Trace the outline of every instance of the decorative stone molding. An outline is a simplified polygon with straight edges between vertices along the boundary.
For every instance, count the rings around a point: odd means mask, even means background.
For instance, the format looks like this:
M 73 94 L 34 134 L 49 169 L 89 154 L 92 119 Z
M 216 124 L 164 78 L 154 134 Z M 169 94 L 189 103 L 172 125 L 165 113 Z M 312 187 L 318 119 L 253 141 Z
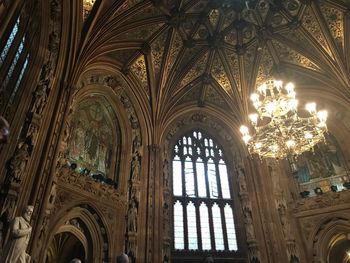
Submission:
M 249 262 L 253 263 L 257 263 L 261 262 L 261 257 L 259 248 L 255 233 L 254 225 L 253 224 L 252 207 L 246 183 L 245 174 L 244 168 L 240 160 L 236 168 L 236 173 L 238 174 L 239 194 L 242 206 L 246 236 L 248 250 L 248 254 Z
M 110 206 L 115 206 L 123 208 L 126 207 L 125 197 L 120 195 L 118 191 L 112 186 L 99 182 L 95 181 L 92 177 L 78 173 L 67 167 L 63 167 L 58 170 L 56 175 L 58 179 L 58 185 L 63 184 L 67 187 L 75 189 L 75 191 L 78 189 L 83 191 L 100 201 Z
M 30 162 L 36 143 L 36 139 L 41 126 L 41 118 L 47 104 L 48 99 L 53 87 L 54 78 L 53 78 L 58 60 L 58 55 L 61 31 L 62 0 L 51 0 L 50 2 L 49 39 L 46 51 L 47 54 L 40 72 L 36 89 L 33 93 L 33 97 L 27 114 L 27 117 L 23 126 L 14 155 L 10 158 L 12 165 L 9 166 L 5 182 L 10 190 L 8 191 L 20 191 L 21 187 L 18 188 L 12 185 L 18 181 L 21 185 L 28 172 L 27 166 Z M 7 218 L 13 218 L 17 204 L 10 202 L 14 205 L 1 210 L 7 213 Z M 4 202 L 5 204 L 8 203 L 6 194 Z M 20 176 L 19 181 L 15 178 Z
M 232 135 L 223 127 L 212 118 L 208 116 L 201 112 L 196 112 L 194 113 L 176 121 L 176 123 L 170 128 L 166 138 L 168 142 L 170 141 L 177 132 L 184 127 L 188 126 L 192 124 L 199 123 L 204 125 L 211 129 L 213 129 L 217 132 L 216 136 L 220 137 L 225 140 L 226 144 L 227 142 L 229 146 L 232 146 L 234 143 Z
M 345 191 L 337 192 L 328 192 L 323 194 L 319 196 L 312 197 L 300 199 L 295 202 L 295 204 L 290 204 L 293 205 L 293 213 L 309 212 L 312 213 L 311 210 L 326 208 L 330 209 L 337 206 L 342 205 L 349 205 L 350 203 L 350 191 L 346 190 Z

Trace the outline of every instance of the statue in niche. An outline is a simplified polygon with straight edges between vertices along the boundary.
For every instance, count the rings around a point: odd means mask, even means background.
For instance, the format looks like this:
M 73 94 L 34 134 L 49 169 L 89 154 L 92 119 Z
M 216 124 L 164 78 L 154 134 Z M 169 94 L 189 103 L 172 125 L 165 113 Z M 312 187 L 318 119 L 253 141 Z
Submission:
M 140 199 L 139 196 L 138 189 L 134 188 L 132 188 L 131 193 L 131 200 L 133 200 L 136 204 L 138 207 Z
M 280 175 L 278 173 L 277 164 L 275 163 L 271 163 L 268 167 L 272 182 L 273 187 L 273 191 L 276 193 L 281 192 L 280 177 Z
M 138 152 L 141 145 L 141 141 L 138 135 L 136 134 L 133 140 L 133 143 L 132 152 Z
M 170 254 L 170 245 L 166 243 L 163 246 L 163 263 L 167 263 L 169 262 Z
M 1 259 L 0 263 L 16 263 L 20 262 L 23 263 L 30 262 L 31 258 L 29 254 L 25 253 L 29 242 L 32 229 L 30 222 L 34 207 L 32 206 L 26 206 L 23 211 L 23 215 L 15 218 L 12 220 L 10 228 L 10 237 L 8 243 L 5 245 L 3 253 L 4 256 Z
M 9 166 L 12 172 L 12 177 L 13 175 L 14 179 L 19 181 L 21 178 L 24 172 L 27 162 L 29 158 L 29 148 L 28 144 L 24 143 L 16 150 L 15 155 L 11 161 Z
M 34 98 L 35 98 L 33 107 L 32 108 L 32 113 L 41 114 L 46 104 L 47 98 L 47 91 L 48 83 L 44 82 L 40 82 L 35 92 L 34 93 Z
M 289 224 L 287 219 L 287 215 L 286 206 L 282 203 L 281 202 L 278 206 L 278 211 L 280 219 L 280 220 L 282 227 L 283 233 L 285 237 L 288 237 L 289 233 Z
M 241 194 L 245 192 L 247 192 L 246 179 L 245 181 L 244 167 L 243 169 L 240 165 L 237 170 L 238 170 L 238 178 L 237 176 L 239 187 L 239 193 Z
M 127 253 L 129 257 L 129 263 L 131 263 L 135 262 L 136 258 L 136 253 L 135 255 L 136 247 L 136 241 L 132 240 L 131 241 L 129 238 L 128 243 Z
M 131 201 L 128 213 L 128 232 L 136 232 L 137 230 L 137 212 L 136 202 L 133 200 L 131 200 Z
M 28 129 L 26 137 L 26 141 L 31 141 L 29 142 L 33 145 L 35 145 L 37 137 L 38 132 L 38 128 L 34 125 L 30 124 L 29 128 Z
M 163 209 L 163 226 L 164 236 L 168 236 L 170 232 L 169 223 L 169 218 L 170 220 L 169 213 L 169 206 L 167 202 L 164 202 Z
M 252 219 L 252 214 L 251 210 L 247 207 L 246 206 L 243 210 L 244 220 L 246 232 L 247 241 L 254 240 L 255 238 L 254 229 Z
M 136 151 L 133 155 L 131 165 L 131 180 L 140 180 L 139 176 L 140 172 L 140 168 L 139 153 L 137 152 Z
M 163 173 L 164 187 L 169 187 L 169 164 L 167 159 L 164 159 L 163 168 Z

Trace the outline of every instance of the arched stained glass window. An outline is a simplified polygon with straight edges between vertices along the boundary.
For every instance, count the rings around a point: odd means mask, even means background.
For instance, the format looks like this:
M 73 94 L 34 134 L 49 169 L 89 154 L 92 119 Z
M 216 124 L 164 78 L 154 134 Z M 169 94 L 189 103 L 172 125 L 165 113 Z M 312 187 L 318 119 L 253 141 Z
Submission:
M 232 201 L 227 168 L 222 148 L 215 141 L 215 140 L 203 132 L 193 131 L 178 139 L 173 149 L 172 174 L 173 179 L 174 213 L 174 249 L 179 252 L 184 251 L 230 251 L 232 252 L 237 250 L 237 243 L 235 226 L 232 207 Z
M 12 30 L 7 40 L 5 45 L 2 50 L 0 54 L 0 66 L 2 66 L 3 62 L 4 62 L 9 51 L 12 45 L 19 28 L 20 19 L 18 18 L 12 29 Z

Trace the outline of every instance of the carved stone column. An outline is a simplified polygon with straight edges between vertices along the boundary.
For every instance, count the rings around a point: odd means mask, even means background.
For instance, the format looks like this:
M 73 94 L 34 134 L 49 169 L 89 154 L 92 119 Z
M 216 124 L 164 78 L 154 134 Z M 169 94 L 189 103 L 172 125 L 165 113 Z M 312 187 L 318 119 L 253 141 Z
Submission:
M 139 221 L 140 201 L 140 193 L 142 154 L 142 145 L 140 139 L 139 127 L 138 122 L 134 114 L 130 114 L 129 120 L 130 120 L 133 131 L 132 155 L 130 163 L 130 170 L 128 196 L 128 206 L 126 230 L 126 236 L 127 236 L 125 249 L 132 263 L 137 262 L 138 240 Z
M 257 240 L 256 237 L 253 222 L 252 210 L 252 206 L 247 189 L 245 174 L 244 168 L 240 162 L 236 168 L 237 177 L 239 186 L 239 194 L 242 206 L 244 221 L 246 236 L 248 251 L 248 259 L 250 263 L 261 263 L 261 258 Z
M 170 183 L 170 179 L 171 173 L 169 169 L 169 165 L 170 161 L 166 150 L 164 153 L 163 167 L 161 175 L 162 175 L 163 198 L 162 216 L 163 236 L 162 260 L 161 262 L 166 263 L 171 262 L 170 257 L 171 259 L 171 238 L 172 240 L 171 233 L 171 211 L 172 203 L 171 205 L 172 196 Z
M 284 193 L 281 182 L 281 178 L 282 174 L 279 169 L 279 163 L 274 160 L 269 160 L 268 163 L 269 170 L 272 181 L 273 189 L 273 193 L 278 214 L 280 223 L 282 228 L 283 236 L 285 241 L 288 258 L 288 261 L 295 263 L 300 262 L 299 257 L 297 250 L 295 238 L 291 229 L 290 217 L 288 211 L 287 203 L 285 199 Z

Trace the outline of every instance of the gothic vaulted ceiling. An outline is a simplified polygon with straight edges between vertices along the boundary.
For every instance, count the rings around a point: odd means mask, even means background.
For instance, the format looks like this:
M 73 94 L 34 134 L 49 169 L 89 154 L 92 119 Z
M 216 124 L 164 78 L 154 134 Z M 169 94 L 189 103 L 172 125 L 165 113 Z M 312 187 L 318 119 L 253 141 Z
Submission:
M 332 95 L 343 100 L 349 100 L 349 79 L 350 57 L 349 43 L 350 39 L 349 4 L 340 0 L 246 0 L 156 0 L 152 1 L 132 0 L 97 1 L 85 23 L 82 48 L 77 63 L 81 71 L 100 63 L 116 65 L 122 73 L 135 81 L 134 93 L 142 95 L 146 103 L 150 118 L 155 122 L 162 123 L 178 109 L 195 106 L 212 108 L 238 116 L 248 111 L 249 97 L 255 86 L 271 75 L 285 76 L 299 82 L 310 93 L 322 89 Z

